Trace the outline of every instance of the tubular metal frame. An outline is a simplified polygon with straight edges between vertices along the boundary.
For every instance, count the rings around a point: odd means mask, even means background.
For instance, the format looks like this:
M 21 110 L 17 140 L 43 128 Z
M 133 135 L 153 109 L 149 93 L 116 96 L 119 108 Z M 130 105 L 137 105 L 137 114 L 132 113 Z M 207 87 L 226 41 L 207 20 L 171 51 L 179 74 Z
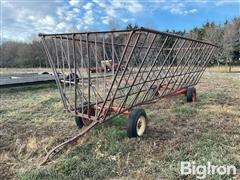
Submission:
M 122 113 L 124 114 L 136 106 L 155 102 L 157 100 L 168 96 L 186 93 L 186 88 L 197 84 L 206 68 L 211 56 L 216 48 L 214 44 L 177 35 L 144 28 L 139 29 L 114 31 L 92 32 L 56 34 L 39 34 L 42 40 L 43 46 L 54 74 L 64 108 L 67 112 L 85 119 L 85 125 L 89 125 L 89 122 L 103 122 Z M 103 65 L 108 63 L 110 66 Z

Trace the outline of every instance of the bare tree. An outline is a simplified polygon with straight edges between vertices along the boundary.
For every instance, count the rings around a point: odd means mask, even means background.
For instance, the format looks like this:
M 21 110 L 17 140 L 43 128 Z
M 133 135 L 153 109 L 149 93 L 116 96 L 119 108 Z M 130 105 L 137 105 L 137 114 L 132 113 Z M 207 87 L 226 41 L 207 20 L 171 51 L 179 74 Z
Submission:
M 223 38 L 223 47 L 222 52 L 223 56 L 226 60 L 226 64 L 230 65 L 229 66 L 229 72 L 231 72 L 231 68 L 233 61 L 234 56 L 233 58 L 234 47 L 235 41 L 237 37 L 236 36 L 236 30 L 233 23 L 228 23 L 224 25 L 223 30 L 224 31 Z
M 210 42 L 215 44 L 219 47 L 218 51 L 216 51 L 212 57 L 211 64 L 213 64 L 217 63 L 218 66 L 225 61 L 224 60 L 222 57 L 222 53 L 221 53 L 223 48 L 222 46 L 223 42 L 222 38 L 223 34 L 223 31 L 220 26 L 215 25 L 215 23 L 212 23 L 207 26 L 205 26 L 204 31 L 204 38 L 202 38 L 206 41 L 210 41 Z

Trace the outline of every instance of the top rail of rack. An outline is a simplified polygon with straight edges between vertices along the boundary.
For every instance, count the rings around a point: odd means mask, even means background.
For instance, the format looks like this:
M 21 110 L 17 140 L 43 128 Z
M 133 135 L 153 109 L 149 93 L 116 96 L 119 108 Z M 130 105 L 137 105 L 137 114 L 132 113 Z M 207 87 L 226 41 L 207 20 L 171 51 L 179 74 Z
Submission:
M 39 33 L 39 37 L 51 38 L 51 37 L 60 38 L 60 36 L 76 35 L 91 34 L 113 34 L 111 33 L 123 34 L 128 33 L 134 31 L 135 33 L 144 32 L 156 33 L 157 34 L 165 35 L 182 39 L 188 40 L 205 44 L 217 47 L 217 45 L 213 44 L 213 43 L 201 40 L 194 39 L 189 37 L 187 37 L 172 33 L 168 32 L 163 32 L 156 30 L 148 28 L 141 27 L 141 28 L 125 30 L 121 30 L 103 31 L 97 31 L 81 32 L 63 33 L 59 33 L 49 34 Z

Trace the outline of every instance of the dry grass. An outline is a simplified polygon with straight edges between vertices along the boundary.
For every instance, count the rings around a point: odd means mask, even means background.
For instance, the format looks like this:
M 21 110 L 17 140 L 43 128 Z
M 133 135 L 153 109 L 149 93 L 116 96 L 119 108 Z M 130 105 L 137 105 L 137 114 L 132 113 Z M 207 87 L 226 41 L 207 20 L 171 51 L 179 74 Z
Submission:
M 211 72 L 224 73 L 228 73 L 229 71 L 229 66 L 212 66 L 214 67 L 209 67 L 208 66 L 207 71 Z M 240 73 L 240 66 L 232 66 L 231 68 L 231 72 L 234 73 Z
M 196 178 L 193 176 L 181 177 L 179 173 L 180 162 L 188 160 L 203 163 L 210 161 L 214 164 L 232 164 L 240 169 L 240 105 L 240 73 L 224 73 L 206 72 L 202 80 L 197 87 L 199 97 L 198 102 L 191 104 L 185 103 L 185 96 L 169 99 L 164 99 L 155 104 L 144 107 L 149 117 L 149 129 L 144 138 L 128 139 L 126 135 L 126 119 L 118 117 L 111 121 L 97 127 L 85 136 L 74 146 L 69 147 L 55 158 L 51 163 L 44 167 L 39 167 L 38 164 L 48 150 L 72 135 L 78 132 L 72 117 L 62 113 L 62 105 L 56 87 L 52 85 L 42 85 L 0 90 L 1 97 L 0 144 L 0 179 L 18 178 L 23 179 L 83 179 L 87 178 L 94 179 L 114 178 L 135 179 L 159 179 L 165 177 L 172 179 L 184 178 L 189 179 Z M 211 179 L 229 179 L 229 176 L 215 176 Z
M 32 73 L 47 72 L 51 72 L 53 71 L 49 68 L 0 68 L 0 74 L 15 73 Z

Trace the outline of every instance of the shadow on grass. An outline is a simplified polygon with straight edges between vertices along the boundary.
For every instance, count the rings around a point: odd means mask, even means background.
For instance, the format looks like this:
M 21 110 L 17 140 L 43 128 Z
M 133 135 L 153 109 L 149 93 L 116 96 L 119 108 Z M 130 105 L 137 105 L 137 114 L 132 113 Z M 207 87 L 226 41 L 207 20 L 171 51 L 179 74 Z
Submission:
M 55 83 L 49 83 L 45 84 L 31 85 L 29 85 L 16 87 L 4 88 L 0 89 L 0 93 L 10 93 L 23 92 L 32 91 L 36 91 L 44 89 L 56 89 L 57 87 Z

